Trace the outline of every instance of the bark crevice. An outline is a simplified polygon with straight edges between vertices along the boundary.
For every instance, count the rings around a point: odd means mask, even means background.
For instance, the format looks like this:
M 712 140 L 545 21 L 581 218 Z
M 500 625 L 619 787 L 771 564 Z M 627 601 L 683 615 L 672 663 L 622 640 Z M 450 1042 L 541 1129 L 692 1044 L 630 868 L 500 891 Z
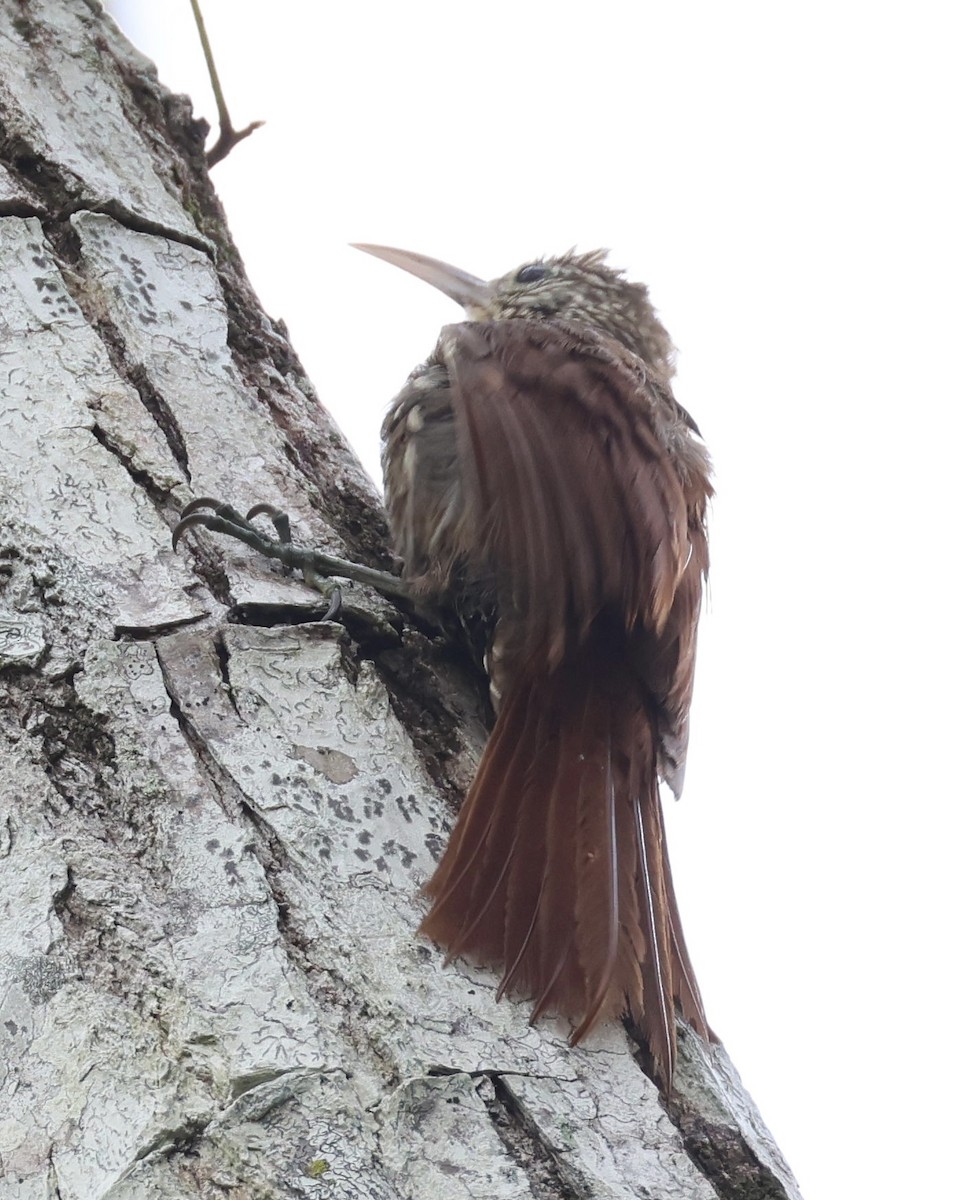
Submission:
M 587 1190 L 581 1191 L 567 1180 L 554 1151 L 523 1111 L 501 1073 L 486 1073 L 476 1088 L 499 1138 L 511 1159 L 526 1173 L 536 1200 L 582 1200 L 590 1194 Z

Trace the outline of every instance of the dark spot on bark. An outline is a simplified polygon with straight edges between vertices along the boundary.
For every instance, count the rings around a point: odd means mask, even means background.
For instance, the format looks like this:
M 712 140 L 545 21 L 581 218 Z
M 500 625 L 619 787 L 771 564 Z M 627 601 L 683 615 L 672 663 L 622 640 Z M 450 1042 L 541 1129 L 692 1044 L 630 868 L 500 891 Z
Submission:
M 340 819 L 350 823 L 355 823 L 355 817 L 352 808 L 346 803 L 334 797 L 331 796 L 327 798 L 327 805 L 334 815 Z
M 385 853 L 399 859 L 402 866 L 406 868 L 410 867 L 416 859 L 417 855 L 406 847 L 392 839 L 383 842 L 383 849 Z
M 395 801 L 403 818 L 406 823 L 411 823 L 414 816 L 419 815 L 421 811 L 413 792 L 406 797 L 398 796 Z

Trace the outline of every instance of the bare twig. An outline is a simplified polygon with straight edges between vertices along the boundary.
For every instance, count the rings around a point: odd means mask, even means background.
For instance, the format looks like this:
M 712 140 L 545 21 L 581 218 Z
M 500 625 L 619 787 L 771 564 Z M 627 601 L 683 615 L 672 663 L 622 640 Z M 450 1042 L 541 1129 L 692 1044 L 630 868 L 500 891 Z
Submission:
M 234 130 L 222 90 L 199 2 L 199 0 L 190 0 L 199 37 L 206 61 L 218 111 L 219 123 L 219 133 L 218 140 L 206 154 L 207 168 L 211 168 L 227 156 L 233 147 L 263 125 L 264 121 L 254 121 L 241 131 Z

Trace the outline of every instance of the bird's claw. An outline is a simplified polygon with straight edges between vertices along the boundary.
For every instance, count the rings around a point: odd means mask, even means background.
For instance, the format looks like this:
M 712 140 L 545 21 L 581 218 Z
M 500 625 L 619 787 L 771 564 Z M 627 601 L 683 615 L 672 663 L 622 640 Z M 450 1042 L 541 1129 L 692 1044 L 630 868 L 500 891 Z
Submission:
M 326 619 L 334 620 L 342 606 L 342 592 L 330 580 L 334 576 L 358 582 L 375 589 L 385 596 L 402 600 L 409 597 L 409 587 L 399 577 L 333 556 L 300 549 L 292 543 L 289 516 L 274 505 L 263 503 L 255 504 L 244 517 L 230 505 L 209 497 L 203 497 L 193 501 L 184 508 L 171 537 L 174 551 L 188 529 L 202 527 L 212 532 L 232 537 L 267 557 L 280 561 L 287 572 L 299 568 L 307 585 L 330 596 Z M 269 517 L 277 535 L 277 541 L 264 536 L 253 523 L 254 518 L 261 515 Z
M 334 587 L 332 591 L 327 609 L 322 618 L 323 622 L 333 621 L 337 619 L 342 608 L 343 600 L 342 590 L 338 587 Z
M 181 518 L 172 533 L 172 546 L 176 551 L 179 541 L 189 528 L 203 527 L 211 531 L 235 537 L 252 545 L 254 540 L 267 541 L 252 523 L 252 517 L 264 512 L 271 516 L 280 543 L 291 543 L 290 528 L 287 515 L 270 505 L 256 505 L 244 517 L 233 506 L 210 497 L 201 497 L 186 505 L 181 514 Z
M 290 520 L 288 514 L 276 506 L 266 503 L 259 503 L 251 507 L 246 515 L 246 519 L 249 523 L 258 515 L 267 515 L 272 522 L 281 543 L 291 543 Z
M 289 515 L 276 506 L 266 503 L 255 504 L 244 517 L 232 506 L 209 497 L 202 497 L 193 501 L 182 510 L 181 518 L 173 532 L 172 541 L 174 551 L 188 529 L 198 527 L 234 537 L 271 557 L 281 557 L 274 552 L 276 544 L 265 538 L 253 523 L 254 517 L 263 515 L 269 517 L 278 537 L 277 547 L 293 547 Z M 311 562 L 304 562 L 302 568 L 303 580 L 307 586 L 328 596 L 328 605 L 322 620 L 331 621 L 336 619 L 342 608 L 343 599 L 341 589 L 328 579 L 324 579 L 317 574 Z M 288 562 L 282 561 L 286 573 L 291 573 L 292 567 Z

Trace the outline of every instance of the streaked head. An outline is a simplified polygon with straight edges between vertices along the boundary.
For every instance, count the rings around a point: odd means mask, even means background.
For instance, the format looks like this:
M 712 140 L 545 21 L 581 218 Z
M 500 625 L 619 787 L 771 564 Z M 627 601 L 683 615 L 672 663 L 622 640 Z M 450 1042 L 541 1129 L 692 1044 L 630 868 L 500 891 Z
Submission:
M 667 333 L 659 321 L 644 286 L 627 280 L 622 273 L 606 265 L 606 251 L 571 253 L 530 261 L 492 281 L 486 281 L 436 259 L 409 251 L 368 244 L 353 244 L 358 248 L 401 268 L 431 284 L 463 306 L 470 321 L 519 319 L 542 320 L 557 318 L 577 321 L 598 327 L 657 369 L 667 379 L 673 374 L 673 348 Z

